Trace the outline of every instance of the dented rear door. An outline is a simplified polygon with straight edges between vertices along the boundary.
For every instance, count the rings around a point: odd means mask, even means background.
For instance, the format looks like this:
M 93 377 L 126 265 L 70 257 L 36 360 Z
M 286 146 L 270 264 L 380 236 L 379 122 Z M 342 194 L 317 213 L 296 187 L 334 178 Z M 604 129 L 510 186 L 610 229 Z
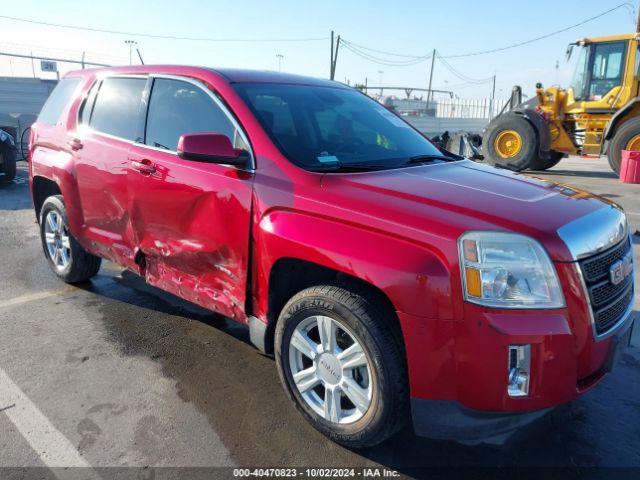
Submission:
M 138 249 L 138 261 L 142 264 L 148 282 L 200 305 L 241 321 L 246 319 L 244 312 L 247 279 L 253 173 L 236 167 L 180 159 L 175 152 L 178 139 L 181 134 L 208 131 L 228 135 L 239 148 L 248 148 L 244 134 L 238 131 L 237 125 L 211 93 L 196 81 L 162 77 L 153 78 L 149 97 L 145 140 L 133 145 L 129 158 L 128 181 L 132 226 Z

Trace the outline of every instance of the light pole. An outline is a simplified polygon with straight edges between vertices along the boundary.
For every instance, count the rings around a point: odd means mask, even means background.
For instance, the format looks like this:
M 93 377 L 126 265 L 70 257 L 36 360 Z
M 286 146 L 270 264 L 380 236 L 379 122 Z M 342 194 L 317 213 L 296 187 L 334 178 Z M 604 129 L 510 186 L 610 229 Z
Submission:
M 380 94 L 382 97 L 383 93 L 382 82 L 384 71 L 380 70 L 378 70 L 379 78 Z
M 281 69 L 281 62 L 284 57 L 284 55 L 279 53 L 275 55 L 278 61 L 278 70 L 280 73 Z
M 129 48 L 129 64 L 132 65 L 132 49 L 134 45 L 137 45 L 137 42 L 133 40 L 125 40 L 124 42 Z

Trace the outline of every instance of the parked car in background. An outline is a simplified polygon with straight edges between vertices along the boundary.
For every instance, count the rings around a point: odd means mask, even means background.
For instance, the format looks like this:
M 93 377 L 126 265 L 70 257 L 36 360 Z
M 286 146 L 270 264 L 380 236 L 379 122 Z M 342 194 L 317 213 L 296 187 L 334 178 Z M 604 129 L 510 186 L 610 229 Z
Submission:
M 17 169 L 16 162 L 17 162 L 15 141 L 11 135 L 0 129 L 0 183 L 9 183 L 15 178 Z
M 634 289 L 630 237 L 624 211 L 610 201 L 548 182 L 464 160 L 439 149 L 405 121 L 360 92 L 339 83 L 285 74 L 175 66 L 142 66 L 72 72 L 58 84 L 33 127 L 30 142 L 30 184 L 44 252 L 53 272 L 68 283 L 84 282 L 97 273 L 104 257 L 144 277 L 150 284 L 247 325 L 253 345 L 274 356 L 283 386 L 292 403 L 313 426 L 339 443 L 353 447 L 371 446 L 388 438 L 411 420 L 417 434 L 472 442 L 499 437 L 588 391 L 609 372 L 631 333 Z

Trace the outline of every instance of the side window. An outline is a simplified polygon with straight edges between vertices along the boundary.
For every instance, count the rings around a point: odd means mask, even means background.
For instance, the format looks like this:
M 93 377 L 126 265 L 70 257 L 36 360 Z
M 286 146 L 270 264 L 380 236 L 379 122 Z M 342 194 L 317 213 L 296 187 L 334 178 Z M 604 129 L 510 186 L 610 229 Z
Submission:
M 148 108 L 145 143 L 154 147 L 175 151 L 180 136 L 187 133 L 202 133 L 207 132 L 223 134 L 229 138 L 236 148 L 248 149 L 232 123 L 211 97 L 200 88 L 187 82 L 176 80 L 159 78 L 154 81 Z
M 81 78 L 66 78 L 60 81 L 53 91 L 51 93 L 41 110 L 37 120 L 40 123 L 54 125 L 57 123 L 62 112 L 69 102 L 79 84 L 80 84 Z
M 79 115 L 79 123 L 83 125 L 88 125 L 95 100 L 96 94 L 97 89 L 100 82 L 96 81 L 91 87 L 89 91 L 83 104 L 81 105 Z
M 592 70 L 592 76 L 590 88 L 590 100 L 597 100 L 607 93 L 616 86 L 620 85 L 625 60 L 626 42 L 609 42 L 595 45 Z
M 89 124 L 95 130 L 129 140 L 135 140 L 138 121 L 138 116 L 142 95 L 147 79 L 139 78 L 120 78 L 114 77 L 103 80 L 96 97 Z

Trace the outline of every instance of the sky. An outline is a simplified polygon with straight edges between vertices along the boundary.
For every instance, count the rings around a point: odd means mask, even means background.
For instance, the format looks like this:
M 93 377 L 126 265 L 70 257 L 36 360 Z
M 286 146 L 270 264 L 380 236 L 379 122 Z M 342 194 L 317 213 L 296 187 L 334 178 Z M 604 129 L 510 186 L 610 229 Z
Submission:
M 350 42 L 372 49 L 419 57 L 428 55 L 434 49 L 444 57 L 498 48 L 531 39 L 575 24 L 621 4 L 622 0 L 550 0 L 520 1 L 513 0 L 377 1 L 235 0 L 231 1 L 163 0 L 111 0 L 107 2 L 10 0 L 0 0 L 0 14 L 51 23 L 75 25 L 91 28 L 163 35 L 252 40 L 211 42 L 162 39 L 49 27 L 0 18 L 0 52 L 80 59 L 85 51 L 86 61 L 114 64 L 129 64 L 129 49 L 124 40 L 135 40 L 146 63 L 179 64 L 276 70 L 280 67 L 282 71 L 325 78 L 329 76 L 330 30 Z M 496 76 L 496 98 L 507 98 L 513 85 L 520 84 L 526 93 L 532 94 L 535 83 L 568 85 L 574 65 L 565 61 L 566 45 L 578 38 L 629 32 L 635 28 L 634 7 L 630 3 L 596 20 L 531 44 L 491 54 L 445 59 L 464 79 L 481 80 Z M 429 58 L 409 66 L 382 65 L 361 57 L 345 47 L 339 50 L 335 79 L 343 82 L 427 88 L 431 63 Z M 459 98 L 488 98 L 491 94 L 492 82 L 470 83 L 456 76 L 438 59 L 434 65 L 433 88 L 453 91 Z M 40 71 L 39 60 L 32 66 L 30 60 L 0 56 L 0 76 L 34 76 L 54 79 L 56 75 Z M 408 57 L 392 56 L 365 50 L 371 55 L 386 62 L 411 61 Z M 59 63 L 60 74 L 79 66 Z M 305 41 L 270 41 L 300 39 Z M 134 50 L 133 61 L 138 61 Z

